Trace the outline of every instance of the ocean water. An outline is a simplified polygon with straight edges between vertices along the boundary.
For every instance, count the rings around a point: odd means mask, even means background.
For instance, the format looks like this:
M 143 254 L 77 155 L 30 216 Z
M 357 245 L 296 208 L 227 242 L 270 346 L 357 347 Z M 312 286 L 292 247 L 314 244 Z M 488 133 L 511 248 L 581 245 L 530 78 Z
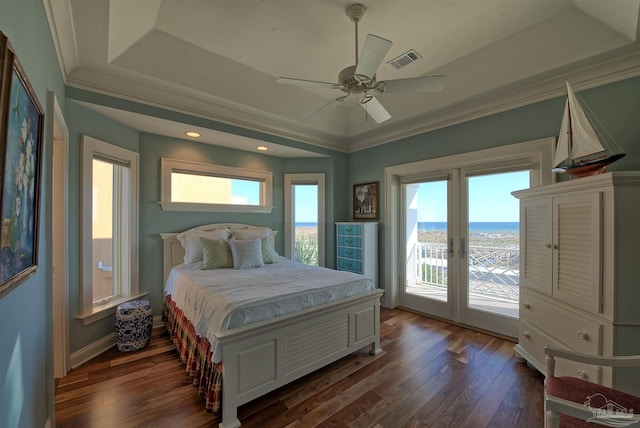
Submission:
M 519 232 L 519 222 L 470 222 L 469 227 L 470 231 L 475 232 Z M 445 222 L 418 222 L 418 230 L 435 231 L 445 231 L 447 223 Z M 297 222 L 295 227 L 314 227 L 318 224 L 314 222 Z
M 295 227 L 315 227 L 317 226 L 317 222 L 296 222 L 295 225 Z
M 519 233 L 519 222 L 469 222 L 469 230 L 473 232 L 510 232 Z M 445 231 L 447 223 L 445 222 L 418 222 L 418 230 L 437 231 Z

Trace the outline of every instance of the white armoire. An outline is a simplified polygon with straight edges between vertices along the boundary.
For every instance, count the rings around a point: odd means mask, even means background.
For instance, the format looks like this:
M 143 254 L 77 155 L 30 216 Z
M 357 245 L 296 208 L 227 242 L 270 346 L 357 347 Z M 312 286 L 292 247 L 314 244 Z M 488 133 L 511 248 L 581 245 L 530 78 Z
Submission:
M 603 174 L 566 181 L 512 193 L 520 200 L 520 241 L 521 248 L 520 275 L 520 325 L 518 344 L 514 347 L 517 355 L 545 374 L 544 349 L 547 345 L 595 355 L 621 355 L 640 354 L 640 172 L 611 172 Z M 557 360 L 557 374 L 579 377 L 640 395 L 640 369 L 611 369 Z

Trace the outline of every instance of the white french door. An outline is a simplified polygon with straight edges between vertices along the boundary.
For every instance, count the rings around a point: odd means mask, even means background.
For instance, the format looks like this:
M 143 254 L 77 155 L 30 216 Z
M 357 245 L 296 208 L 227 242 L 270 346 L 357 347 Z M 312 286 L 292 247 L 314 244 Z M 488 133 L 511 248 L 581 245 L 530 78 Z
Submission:
M 466 168 L 452 168 L 448 170 L 408 176 L 401 179 L 401 196 L 403 241 L 400 247 L 404 252 L 404 276 L 399 296 L 400 305 L 420 312 L 513 337 L 517 337 L 519 296 L 519 204 L 510 192 L 530 187 L 530 169 L 507 165 Z

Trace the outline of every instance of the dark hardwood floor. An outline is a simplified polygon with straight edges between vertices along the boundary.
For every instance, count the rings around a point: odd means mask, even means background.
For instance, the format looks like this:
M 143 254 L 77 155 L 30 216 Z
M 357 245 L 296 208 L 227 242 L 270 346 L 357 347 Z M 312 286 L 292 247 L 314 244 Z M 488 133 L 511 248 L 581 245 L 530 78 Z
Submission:
M 375 427 L 379 428 L 452 427 L 481 427 L 522 428 L 543 426 L 543 378 L 539 373 L 516 360 L 513 355 L 512 342 L 404 311 L 383 309 L 381 317 L 381 354 L 372 356 L 360 351 L 239 408 L 239 416 L 243 427 Z M 56 385 L 56 424 L 57 428 L 76 427 L 213 427 L 219 423 L 218 415 L 206 412 L 203 403 L 189 379 L 164 329 L 155 329 L 150 345 L 143 350 L 132 353 L 120 353 L 114 348 L 73 370 Z

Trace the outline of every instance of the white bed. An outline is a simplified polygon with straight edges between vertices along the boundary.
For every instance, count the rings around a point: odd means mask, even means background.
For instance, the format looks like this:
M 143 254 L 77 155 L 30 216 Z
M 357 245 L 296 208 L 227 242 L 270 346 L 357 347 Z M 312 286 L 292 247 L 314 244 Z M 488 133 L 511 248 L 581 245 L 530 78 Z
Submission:
M 223 269 L 203 271 L 198 263 L 184 265 L 184 249 L 174 233 L 163 234 L 163 262 L 166 290 L 192 323 L 198 336 L 206 337 L 211 344 L 214 362 L 222 361 L 222 427 L 238 427 L 237 407 L 364 347 L 370 346 L 370 354 L 379 353 L 379 310 L 382 291 L 371 287 L 372 282 L 361 276 L 317 267 L 310 271 L 300 271 L 299 265 L 283 258 L 273 264 L 247 269 Z M 215 302 L 196 305 L 196 309 L 189 308 L 189 301 L 203 302 L 212 289 L 232 297 L 231 309 L 236 309 L 235 315 L 213 316 L 213 324 L 206 320 L 215 312 Z M 243 308 L 234 296 L 245 293 L 234 286 L 225 286 L 224 275 L 230 275 L 241 283 L 252 285 L 259 290 L 260 299 L 252 297 Z M 197 227 L 189 231 L 214 231 L 225 228 L 233 232 L 239 230 L 251 231 L 252 226 L 235 224 L 214 224 Z M 195 291 L 177 285 L 181 281 L 188 283 L 201 281 L 211 272 L 210 287 Z M 274 306 L 271 294 L 282 294 L 285 288 L 293 288 L 294 294 Z M 300 281 L 314 288 L 311 297 L 302 297 Z M 276 271 L 285 271 L 290 279 L 284 281 L 277 279 Z M 326 281 L 333 275 L 332 284 Z

